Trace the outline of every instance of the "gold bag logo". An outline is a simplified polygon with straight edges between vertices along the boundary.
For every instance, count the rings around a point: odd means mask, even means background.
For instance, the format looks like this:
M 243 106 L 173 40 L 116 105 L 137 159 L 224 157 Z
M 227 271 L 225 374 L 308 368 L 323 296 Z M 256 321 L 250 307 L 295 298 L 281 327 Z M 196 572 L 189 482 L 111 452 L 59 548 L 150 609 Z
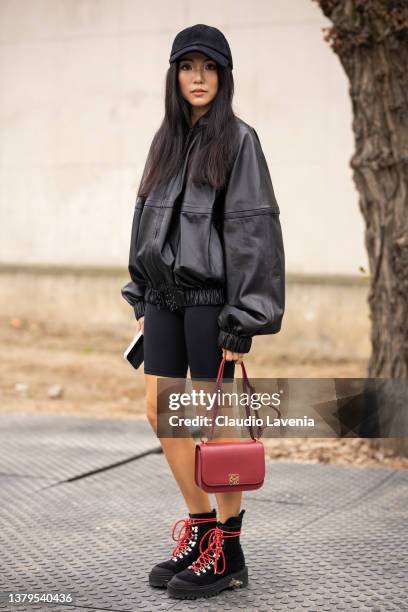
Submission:
M 239 483 L 239 474 L 231 473 L 229 473 L 229 484 L 234 485 L 240 484 Z

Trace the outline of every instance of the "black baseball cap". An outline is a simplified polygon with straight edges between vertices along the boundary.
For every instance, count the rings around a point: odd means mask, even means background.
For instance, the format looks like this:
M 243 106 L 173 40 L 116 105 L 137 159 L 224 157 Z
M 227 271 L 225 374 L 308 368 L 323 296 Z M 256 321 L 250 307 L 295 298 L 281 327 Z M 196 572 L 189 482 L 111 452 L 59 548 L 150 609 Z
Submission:
M 230 47 L 224 35 L 219 29 L 203 24 L 198 24 L 184 29 L 177 34 L 173 42 L 169 61 L 170 65 L 180 57 L 190 51 L 201 51 L 216 61 L 223 66 L 230 65 L 231 71 L 233 67 L 233 62 Z

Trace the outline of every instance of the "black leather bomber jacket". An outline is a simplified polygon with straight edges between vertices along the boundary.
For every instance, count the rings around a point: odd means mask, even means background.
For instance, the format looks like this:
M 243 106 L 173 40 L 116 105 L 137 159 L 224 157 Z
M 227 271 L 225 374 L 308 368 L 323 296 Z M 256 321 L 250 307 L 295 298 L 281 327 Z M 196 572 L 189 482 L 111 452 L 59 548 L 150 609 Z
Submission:
M 185 178 L 187 162 L 193 146 L 199 145 L 202 129 L 208 120 L 204 114 L 189 131 L 185 162 L 178 175 L 163 188 L 152 191 L 147 198 L 137 197 L 134 211 L 128 268 L 131 279 L 121 290 L 123 298 L 133 306 L 136 318 L 144 316 L 145 302 L 155 304 L 160 308 L 176 309 L 186 305 L 217 304 L 223 305 L 218 317 L 219 333 L 217 346 L 242 353 L 250 352 L 253 335 L 273 334 L 280 331 L 285 301 L 285 259 L 278 207 L 265 157 L 257 134 L 253 128 L 237 117 L 239 132 L 239 148 L 226 187 L 222 190 L 215 190 L 209 186 L 198 186 Z

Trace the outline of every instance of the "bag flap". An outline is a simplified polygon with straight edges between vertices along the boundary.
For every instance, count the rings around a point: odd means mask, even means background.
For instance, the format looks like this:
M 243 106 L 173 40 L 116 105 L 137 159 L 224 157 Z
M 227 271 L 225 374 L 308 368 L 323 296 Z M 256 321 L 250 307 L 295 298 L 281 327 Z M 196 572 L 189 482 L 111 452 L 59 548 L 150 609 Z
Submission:
M 251 442 L 233 443 L 208 443 L 199 445 L 198 458 L 201 469 L 201 477 L 204 483 L 210 486 L 218 486 L 232 484 L 253 484 L 260 483 L 264 480 L 265 474 L 265 457 L 263 444 L 260 442 Z

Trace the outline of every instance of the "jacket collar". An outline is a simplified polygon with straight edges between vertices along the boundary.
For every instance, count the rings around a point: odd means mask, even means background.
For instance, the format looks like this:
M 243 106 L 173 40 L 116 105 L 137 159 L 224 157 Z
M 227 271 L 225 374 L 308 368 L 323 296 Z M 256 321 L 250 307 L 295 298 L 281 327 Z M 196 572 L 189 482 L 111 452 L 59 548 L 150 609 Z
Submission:
M 209 120 L 208 115 L 207 117 L 208 113 L 207 111 L 203 116 L 202 115 L 190 129 L 193 130 L 197 129 L 201 127 L 205 127 L 208 124 Z

